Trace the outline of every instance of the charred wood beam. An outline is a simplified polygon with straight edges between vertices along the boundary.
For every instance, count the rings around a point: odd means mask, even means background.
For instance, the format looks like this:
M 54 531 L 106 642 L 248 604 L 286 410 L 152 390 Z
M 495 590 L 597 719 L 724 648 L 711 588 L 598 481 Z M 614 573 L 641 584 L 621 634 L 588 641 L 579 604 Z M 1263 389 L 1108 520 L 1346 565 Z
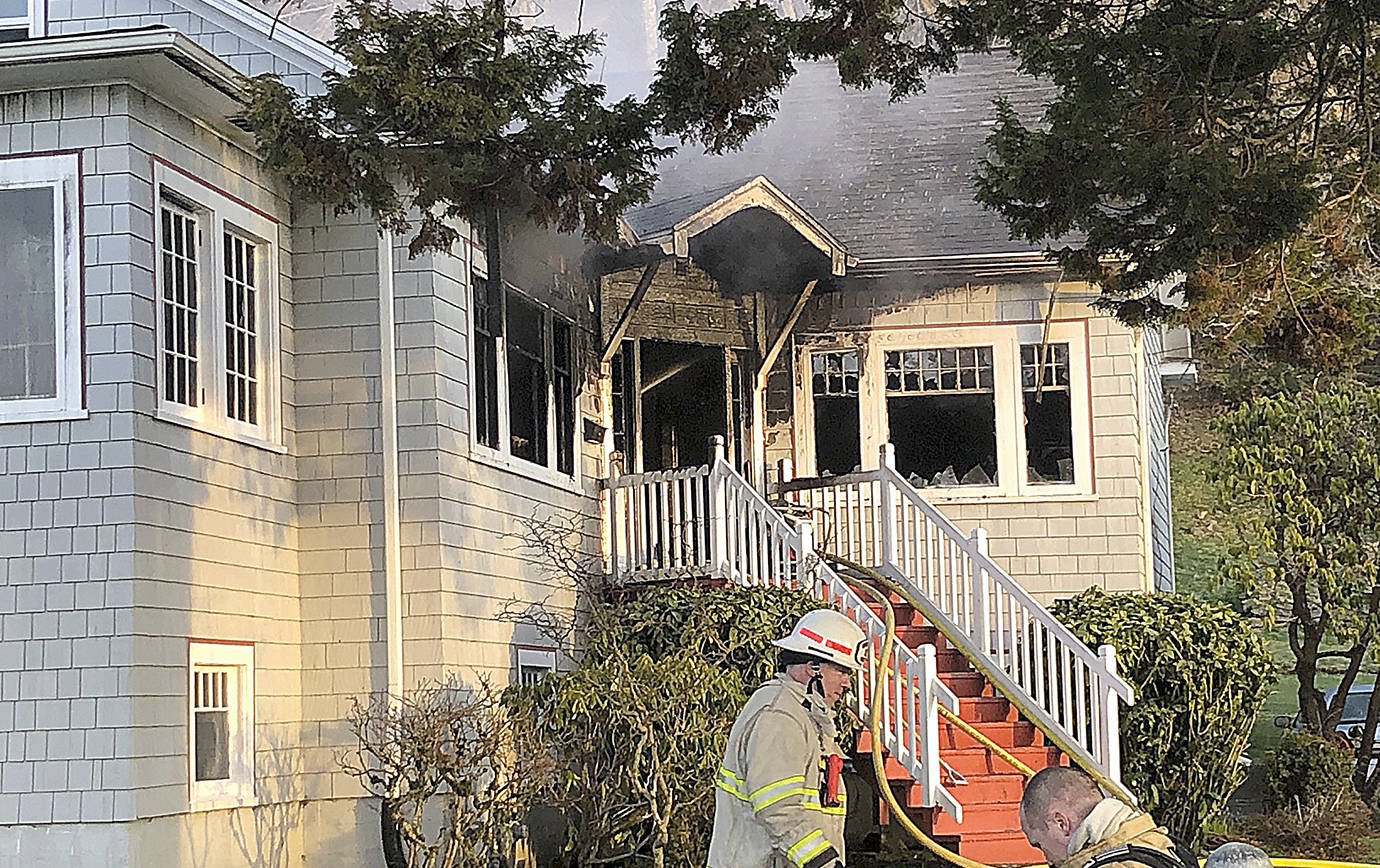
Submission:
M 757 374 L 758 388 L 765 388 L 766 379 L 780 354 L 818 283 L 818 280 L 811 280 L 806 283 L 796 300 L 791 311 L 782 327 L 765 354 Z
M 601 357 L 601 362 L 607 365 L 618 350 L 634 315 L 648 291 L 660 264 L 659 260 L 645 266 L 638 283 L 616 325 L 606 342 Z

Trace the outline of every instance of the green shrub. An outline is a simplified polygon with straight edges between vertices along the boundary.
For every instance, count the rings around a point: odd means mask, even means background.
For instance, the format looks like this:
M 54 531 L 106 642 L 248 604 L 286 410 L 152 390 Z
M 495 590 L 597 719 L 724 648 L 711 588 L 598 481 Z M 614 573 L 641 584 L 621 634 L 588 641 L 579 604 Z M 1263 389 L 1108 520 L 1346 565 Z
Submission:
M 1264 794 L 1264 805 L 1267 811 L 1299 807 L 1308 808 L 1335 800 L 1340 795 L 1353 789 L 1351 780 L 1355 765 L 1355 756 L 1327 739 L 1306 732 L 1286 732 L 1266 762 Z
M 1093 648 L 1107 643 L 1117 648 L 1119 672 L 1135 689 L 1135 704 L 1121 714 L 1122 781 L 1139 797 L 1142 806 L 1177 835 L 1196 845 L 1209 825 L 1221 819 L 1228 799 L 1243 778 L 1237 760 L 1247 744 L 1250 730 L 1275 680 L 1274 664 L 1259 631 L 1227 606 L 1173 594 L 1110 595 L 1097 588 L 1053 606 L 1055 615 Z
M 590 636 L 588 653 L 595 656 L 609 651 L 609 642 L 616 642 L 633 654 L 644 653 L 656 660 L 675 654 L 687 654 L 740 674 L 745 691 L 749 692 L 773 676 L 777 651 L 770 642 L 786 634 L 803 613 L 823 607 L 822 603 L 803 593 L 786 589 L 729 587 L 709 589 L 694 586 L 650 590 L 612 607 L 609 631 Z

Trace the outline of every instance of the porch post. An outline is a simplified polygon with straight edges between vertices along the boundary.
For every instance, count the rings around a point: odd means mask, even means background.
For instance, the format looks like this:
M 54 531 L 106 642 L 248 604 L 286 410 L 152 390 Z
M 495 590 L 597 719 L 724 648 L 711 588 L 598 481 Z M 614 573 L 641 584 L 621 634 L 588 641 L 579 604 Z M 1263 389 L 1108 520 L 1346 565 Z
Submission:
M 727 522 L 728 512 L 726 479 L 722 467 L 726 463 L 725 450 L 725 438 L 721 435 L 714 435 L 711 439 L 711 462 L 708 479 L 708 513 L 711 567 L 720 578 L 731 578 L 728 573 L 728 533 Z
M 1113 646 L 1103 644 L 1098 650 L 1108 680 L 1103 684 L 1102 695 L 1099 697 L 1102 717 L 1100 730 L 1102 759 L 1107 776 L 1116 782 L 1121 783 L 1119 716 L 1119 696 L 1110 685 L 1110 678 L 1117 676 L 1116 650 Z
M 979 642 L 979 648 L 984 655 L 991 652 L 990 613 L 990 586 L 991 580 L 983 562 L 988 550 L 987 532 L 982 528 L 976 528 L 970 533 L 971 605 L 971 630 L 974 639 Z
M 897 537 L 895 491 L 888 471 L 894 470 L 895 460 L 894 445 L 888 442 L 880 446 L 879 465 L 882 471 L 879 475 L 877 494 L 880 500 L 880 565 L 893 565 L 897 564 L 896 551 Z

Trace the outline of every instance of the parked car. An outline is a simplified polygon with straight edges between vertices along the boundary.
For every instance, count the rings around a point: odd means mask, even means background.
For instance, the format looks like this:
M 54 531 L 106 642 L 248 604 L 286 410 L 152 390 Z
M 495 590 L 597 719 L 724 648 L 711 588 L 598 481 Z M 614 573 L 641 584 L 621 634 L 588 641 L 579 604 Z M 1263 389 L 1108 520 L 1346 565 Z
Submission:
M 1347 695 L 1337 730 L 1338 741 L 1347 749 L 1354 749 L 1363 736 L 1367 708 L 1374 688 L 1374 684 L 1353 684 Z M 1298 729 L 1302 726 L 1298 715 L 1296 714 L 1291 717 L 1286 715 L 1277 716 L 1274 722 L 1277 727 Z M 1328 687 L 1323 692 L 1323 700 L 1325 704 L 1331 704 L 1337 692 L 1337 687 Z M 1380 748 L 1380 724 L 1372 734 L 1372 739 Z

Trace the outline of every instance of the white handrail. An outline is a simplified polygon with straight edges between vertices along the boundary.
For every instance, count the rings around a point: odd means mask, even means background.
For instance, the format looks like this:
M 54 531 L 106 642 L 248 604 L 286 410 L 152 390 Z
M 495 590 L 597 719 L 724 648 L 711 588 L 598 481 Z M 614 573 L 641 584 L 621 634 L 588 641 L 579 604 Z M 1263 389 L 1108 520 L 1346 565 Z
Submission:
M 620 476 L 608 481 L 611 573 L 616 581 L 645 580 L 687 575 L 693 570 L 745 586 L 786 587 L 800 589 L 839 609 L 862 627 L 875 660 L 886 634 L 885 623 L 834 569 L 820 560 L 814 549 L 812 524 L 791 524 L 724 459 L 721 438 L 716 438 L 713 464 L 704 467 Z M 958 700 L 939 679 L 932 654 L 928 659 L 897 642 L 882 685 L 862 677 L 854 695 L 857 715 L 866 721 L 875 698 L 885 702 L 881 717 L 881 744 L 921 786 L 923 805 L 943 808 L 961 822 L 963 808 L 939 780 L 937 702 L 957 712 Z
M 885 444 L 878 469 L 831 479 L 786 481 L 778 488 L 795 506 L 807 509 L 823 524 L 823 545 L 850 558 L 875 565 L 906 587 L 929 610 L 924 613 L 952 642 L 980 662 L 979 668 L 1066 750 L 1120 783 L 1119 716 L 1118 697 L 1129 705 L 1134 701 L 1133 688 L 1117 674 L 1114 648 L 1102 646 L 1095 653 L 988 556 L 984 531 L 965 534 L 895 471 L 893 449 Z

